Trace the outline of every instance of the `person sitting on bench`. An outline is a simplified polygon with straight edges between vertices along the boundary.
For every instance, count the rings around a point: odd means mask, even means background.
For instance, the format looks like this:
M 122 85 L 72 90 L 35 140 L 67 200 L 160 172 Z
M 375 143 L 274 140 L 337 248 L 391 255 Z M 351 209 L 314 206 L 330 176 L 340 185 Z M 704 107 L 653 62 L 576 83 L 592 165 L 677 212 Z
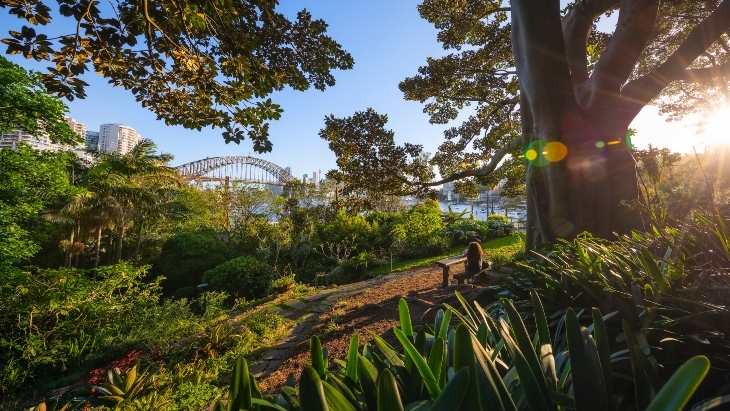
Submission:
M 479 242 L 471 242 L 468 247 L 465 254 L 467 259 L 465 263 L 465 268 L 466 272 L 472 275 L 472 276 L 488 268 L 489 268 L 489 262 L 482 259 L 483 253 L 482 249 Z

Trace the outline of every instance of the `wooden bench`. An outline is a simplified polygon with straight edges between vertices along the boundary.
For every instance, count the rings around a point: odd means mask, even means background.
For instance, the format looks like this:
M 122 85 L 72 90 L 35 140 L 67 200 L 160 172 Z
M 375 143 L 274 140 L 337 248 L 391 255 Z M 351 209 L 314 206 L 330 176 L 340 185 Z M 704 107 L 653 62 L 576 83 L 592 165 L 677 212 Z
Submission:
M 467 257 L 457 256 L 453 256 L 451 257 L 436 261 L 435 264 L 443 269 L 443 287 L 447 287 L 449 284 L 449 280 L 450 268 L 451 266 L 459 264 L 463 267 Z M 454 276 L 459 282 L 459 284 L 463 284 L 464 279 L 465 280 L 464 276 L 458 274 Z

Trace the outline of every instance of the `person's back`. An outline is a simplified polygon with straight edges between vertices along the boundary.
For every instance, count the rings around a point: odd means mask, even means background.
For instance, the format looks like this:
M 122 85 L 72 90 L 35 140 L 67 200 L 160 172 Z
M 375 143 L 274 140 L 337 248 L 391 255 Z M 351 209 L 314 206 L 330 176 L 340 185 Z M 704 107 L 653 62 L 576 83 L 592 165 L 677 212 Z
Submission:
M 467 256 L 466 269 L 467 271 L 476 272 L 480 271 L 482 268 L 482 250 L 480 244 L 477 242 L 471 242 L 468 248 L 466 258 Z

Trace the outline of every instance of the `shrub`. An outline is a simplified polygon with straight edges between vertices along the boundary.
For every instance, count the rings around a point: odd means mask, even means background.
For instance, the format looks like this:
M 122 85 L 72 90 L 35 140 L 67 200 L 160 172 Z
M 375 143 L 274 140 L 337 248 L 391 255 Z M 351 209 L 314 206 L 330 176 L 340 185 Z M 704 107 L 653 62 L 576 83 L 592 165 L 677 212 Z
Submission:
M 203 273 L 214 268 L 229 259 L 229 249 L 218 237 L 213 229 L 179 233 L 171 238 L 163 245 L 160 257 L 154 264 L 154 272 L 166 278 L 161 284 L 168 295 L 174 291 L 184 287 L 194 287 L 201 284 Z
M 391 232 L 394 247 L 402 258 L 408 258 L 437 255 L 449 249 L 451 240 L 442 233 L 445 227 L 440 215 L 439 204 L 431 199 L 422 204 L 415 206 L 405 215 L 401 221 L 395 224 Z
M 487 223 L 497 222 L 500 223 L 510 223 L 510 219 L 506 216 L 499 214 L 489 214 L 487 218 Z
M 231 296 L 235 298 L 240 298 L 255 299 L 265 296 L 275 276 L 273 268 L 267 264 L 262 262 L 251 256 L 242 256 L 228 261 L 204 273 L 203 281 L 206 282 L 211 290 L 225 291 Z

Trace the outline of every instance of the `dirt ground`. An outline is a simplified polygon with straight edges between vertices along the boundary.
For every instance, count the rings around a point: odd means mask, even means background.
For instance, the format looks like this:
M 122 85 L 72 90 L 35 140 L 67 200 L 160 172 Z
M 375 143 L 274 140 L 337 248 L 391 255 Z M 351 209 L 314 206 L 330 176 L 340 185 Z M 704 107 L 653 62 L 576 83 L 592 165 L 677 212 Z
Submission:
M 372 333 L 382 336 L 391 343 L 396 342 L 392 329 L 399 324 L 398 303 L 402 296 L 408 301 L 413 323 L 417 325 L 421 317 L 428 308 L 442 299 L 453 295 L 455 287 L 442 288 L 442 274 L 440 269 L 425 268 L 408 277 L 390 282 L 367 290 L 363 293 L 338 302 L 333 308 L 321 315 L 309 335 L 318 335 L 329 353 L 329 365 L 332 370 L 338 366 L 333 359 L 345 359 L 352 334 L 357 332 L 361 348 L 364 343 L 372 341 Z M 290 356 L 273 372 L 259 382 L 261 390 L 268 393 L 277 392 L 285 382 L 288 375 L 292 373 L 298 378 L 304 366 L 310 365 L 309 339 L 305 338 L 290 351 Z M 459 288 L 472 287 L 463 285 Z

